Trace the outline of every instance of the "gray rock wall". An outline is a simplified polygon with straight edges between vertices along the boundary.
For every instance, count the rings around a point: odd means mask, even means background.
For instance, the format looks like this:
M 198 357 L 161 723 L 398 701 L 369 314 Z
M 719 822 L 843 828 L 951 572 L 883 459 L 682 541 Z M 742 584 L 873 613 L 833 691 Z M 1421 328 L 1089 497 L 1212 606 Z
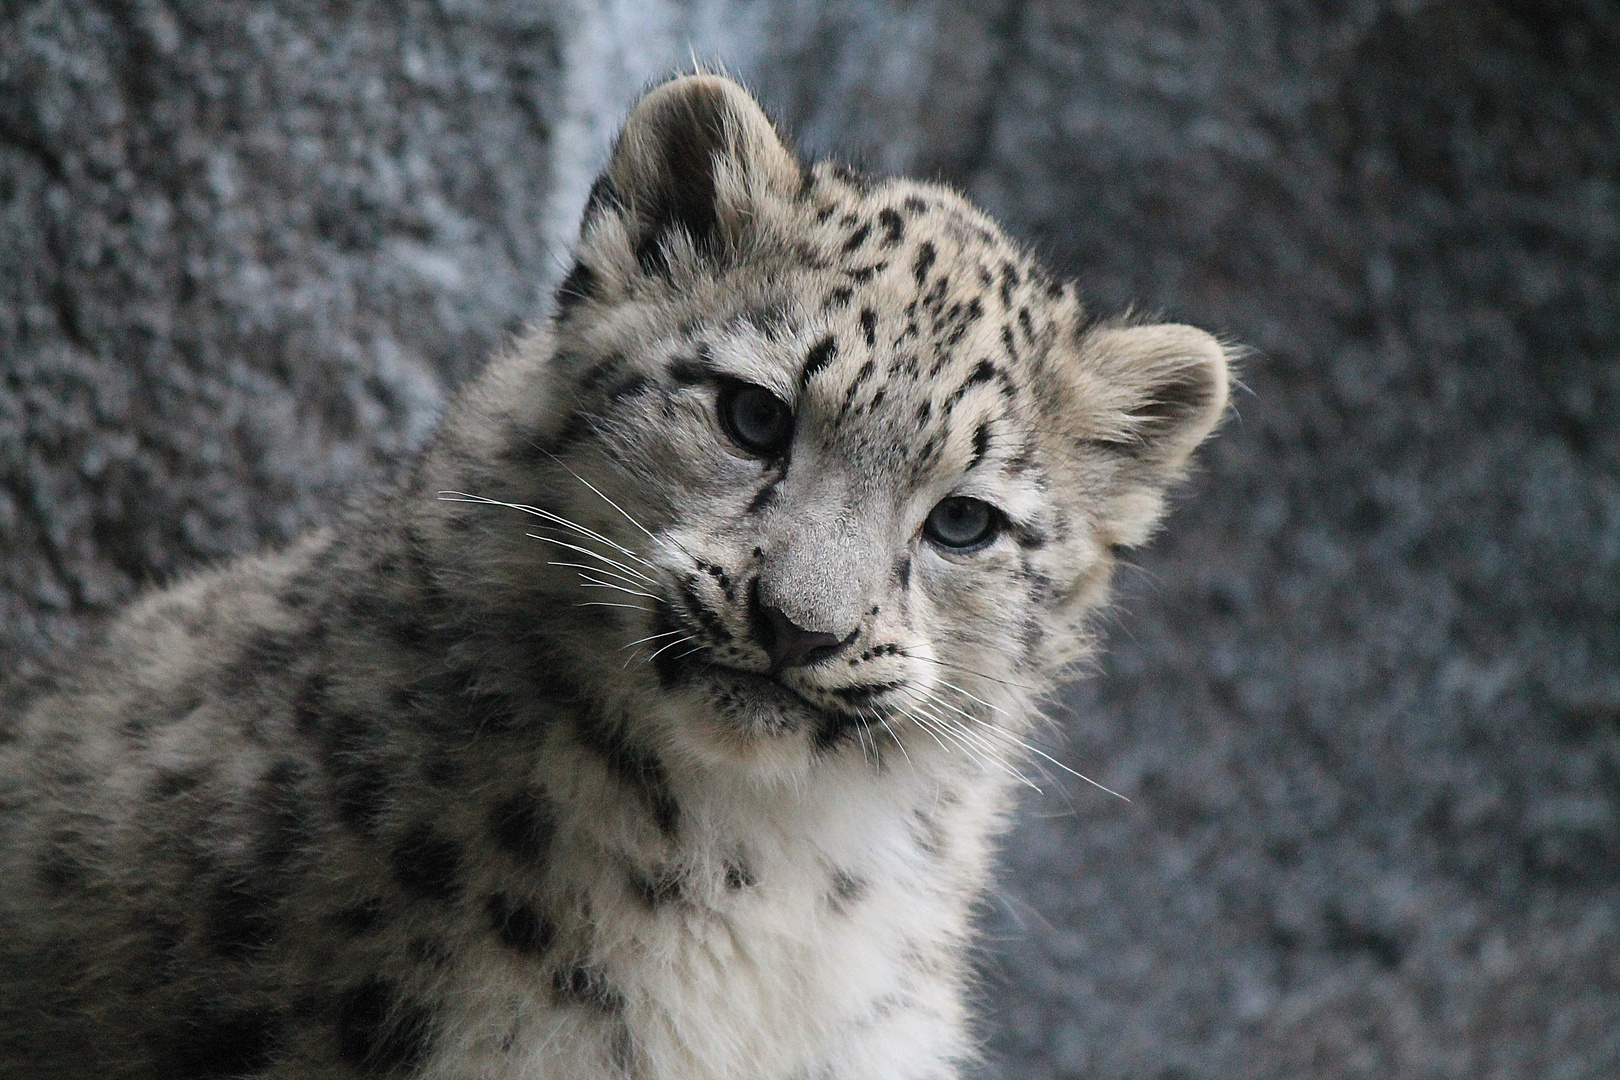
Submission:
M 999 1076 L 1024 1077 L 1599 1077 L 1620 1074 L 1620 92 L 1620 10 L 1612 2 L 1173 0 L 805 3 L 460 0 L 360 4 L 80 2 L 0 4 L 0 664 L 14 670 L 149 580 L 293 534 L 375 480 L 423 438 L 447 395 L 504 333 L 543 313 L 587 185 L 620 112 L 646 82 L 697 57 L 747 78 L 806 143 L 888 170 L 940 174 L 969 190 L 1111 311 L 1129 303 L 1208 326 L 1250 346 L 1245 394 L 1165 532 L 1128 576 L 1098 676 L 1074 691 L 1058 757 L 1132 797 L 1128 805 L 1055 772 L 1007 845 L 1007 888 L 986 908 L 986 1039 Z

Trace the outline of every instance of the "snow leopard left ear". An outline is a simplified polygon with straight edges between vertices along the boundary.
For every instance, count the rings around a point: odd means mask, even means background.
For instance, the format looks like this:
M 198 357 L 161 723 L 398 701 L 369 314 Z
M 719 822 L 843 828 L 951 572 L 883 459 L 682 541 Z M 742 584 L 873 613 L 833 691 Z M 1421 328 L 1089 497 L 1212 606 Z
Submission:
M 666 273 L 674 261 L 690 257 L 720 261 L 735 253 L 746 231 L 752 204 L 766 192 L 790 197 L 801 182 L 801 165 L 754 99 L 735 82 L 713 75 L 692 75 L 668 81 L 643 97 L 628 116 L 605 170 L 593 186 L 582 226 L 581 247 L 620 240 L 644 274 Z M 624 229 L 618 237 L 616 228 L 602 229 L 611 217 Z
M 1228 405 L 1230 366 L 1227 349 L 1206 331 L 1180 324 L 1102 326 L 1083 333 L 1076 362 L 1065 366 L 1068 429 L 1082 441 L 1107 450 L 1116 458 L 1118 483 L 1108 515 L 1112 543 L 1131 547 L 1144 541 L 1164 512 L 1164 490 L 1184 474 L 1193 451 L 1220 424 Z

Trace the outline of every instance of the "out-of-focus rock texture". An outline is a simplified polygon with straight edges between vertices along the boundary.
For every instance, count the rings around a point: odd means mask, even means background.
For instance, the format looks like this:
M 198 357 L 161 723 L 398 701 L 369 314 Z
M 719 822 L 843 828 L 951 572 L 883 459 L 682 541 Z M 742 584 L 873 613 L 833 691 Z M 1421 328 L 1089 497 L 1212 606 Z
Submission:
M 364 488 L 424 437 L 447 394 L 505 333 L 543 311 L 584 188 L 626 101 L 693 52 L 748 79 L 804 141 L 880 168 L 941 174 L 970 191 L 1110 311 L 1131 304 L 1211 327 L 1252 348 L 1236 417 L 1211 448 L 1165 532 L 1126 577 L 1099 675 L 1072 693 L 1061 758 L 1132 797 L 1129 805 L 1057 775 L 1008 841 L 1006 889 L 986 911 L 984 1014 L 991 1075 L 1019 1078 L 1594 1078 L 1620 1075 L 1620 14 L 1613 2 L 1140 0 L 1087 3 L 528 3 L 12 2 L 0 10 L 0 664 L 19 666 L 149 579 L 292 534 Z

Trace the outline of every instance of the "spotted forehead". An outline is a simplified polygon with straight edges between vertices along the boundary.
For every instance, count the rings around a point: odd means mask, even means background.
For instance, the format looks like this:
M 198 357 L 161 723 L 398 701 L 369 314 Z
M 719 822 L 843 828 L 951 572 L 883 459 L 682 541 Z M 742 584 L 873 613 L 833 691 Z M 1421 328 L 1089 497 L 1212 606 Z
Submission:
M 1050 333 L 1049 307 L 1068 298 L 1063 291 L 977 211 L 946 191 L 919 193 L 914 184 L 896 189 L 873 188 L 839 207 L 828 205 L 816 211 L 826 231 L 822 240 L 834 255 L 830 271 L 813 275 L 803 306 L 814 309 L 813 333 L 801 339 L 794 388 L 801 414 L 831 422 L 825 426 L 847 439 L 863 433 L 909 442 L 921 466 L 963 439 L 971 444 L 969 467 L 985 456 L 997 428 L 1023 414 L 1027 366 L 1038 364 Z

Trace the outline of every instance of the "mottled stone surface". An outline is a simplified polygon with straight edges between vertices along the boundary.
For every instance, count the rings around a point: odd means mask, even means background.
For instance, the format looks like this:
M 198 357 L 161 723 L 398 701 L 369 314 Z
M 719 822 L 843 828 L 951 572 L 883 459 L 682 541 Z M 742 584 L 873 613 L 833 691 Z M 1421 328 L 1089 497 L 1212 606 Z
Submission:
M 611 125 L 644 82 L 697 56 L 748 78 L 806 143 L 888 170 L 927 171 L 960 183 L 1112 311 L 1130 303 L 1212 327 L 1252 347 L 1238 409 L 1165 531 L 1128 577 L 1099 675 L 1070 696 L 1059 758 L 1130 796 L 1129 805 L 1056 774 L 1007 845 L 1008 887 L 987 913 L 985 1013 L 996 1075 L 1031 1077 L 1606 1077 L 1620 1072 L 1620 93 L 1620 10 L 1608 2 L 1361 2 L 589 3 L 449 2 L 331 7 L 276 2 L 6 4 L 0 27 L 0 665 L 18 666 L 147 579 L 296 533 L 421 442 L 446 394 L 510 328 L 538 315 Z

